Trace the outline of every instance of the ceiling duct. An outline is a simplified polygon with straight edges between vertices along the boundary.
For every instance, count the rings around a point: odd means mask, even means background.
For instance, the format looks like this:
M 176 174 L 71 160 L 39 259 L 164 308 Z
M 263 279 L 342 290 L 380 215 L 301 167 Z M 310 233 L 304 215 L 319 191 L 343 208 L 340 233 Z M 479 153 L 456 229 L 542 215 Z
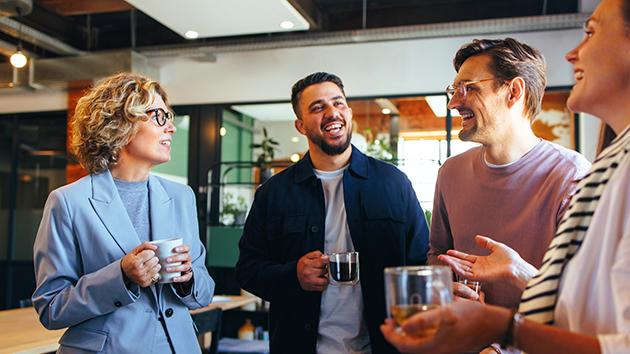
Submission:
M 6 17 L 15 16 L 23 16 L 28 14 L 32 11 L 33 7 L 33 0 L 0 0 L 0 16 Z
M 61 58 L 37 59 L 31 59 L 24 69 L 16 69 L 7 63 L 0 63 L 0 87 L 16 87 L 36 89 L 65 86 L 68 82 L 75 81 L 100 79 L 118 72 L 127 71 L 148 76 L 159 81 L 159 68 L 150 64 L 144 55 L 131 51 L 113 52 Z
M 32 28 L 22 24 L 21 35 L 23 41 L 45 49 L 54 53 L 61 55 L 81 55 L 86 53 L 69 45 L 61 41 Z M 18 33 L 21 23 L 13 19 L 6 17 L 0 17 L 0 31 L 1 31 L 16 38 L 18 37 Z
M 590 15 L 585 13 L 573 14 L 553 15 L 457 22 L 371 29 L 322 33 L 292 34 L 268 39 L 252 38 L 225 40 L 206 41 L 202 44 L 178 45 L 136 48 L 141 53 L 150 58 L 156 57 L 197 56 L 201 53 L 212 54 L 298 47 L 363 43 L 387 41 L 410 40 L 447 37 L 487 35 L 508 33 L 572 29 L 581 29 Z

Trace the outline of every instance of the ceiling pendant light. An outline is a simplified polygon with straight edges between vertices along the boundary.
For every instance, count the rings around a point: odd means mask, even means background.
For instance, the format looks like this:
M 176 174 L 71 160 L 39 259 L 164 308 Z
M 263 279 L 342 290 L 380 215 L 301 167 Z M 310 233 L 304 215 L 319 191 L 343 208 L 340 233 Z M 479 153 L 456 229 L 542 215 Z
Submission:
M 18 68 L 22 68 L 26 65 L 27 61 L 27 57 L 23 54 L 21 50 L 18 50 L 17 52 L 11 55 L 10 60 L 11 64 L 15 67 Z
M 17 7 L 16 9 L 18 13 L 20 21 L 20 25 L 18 31 L 18 41 L 17 52 L 10 56 L 10 60 L 11 64 L 16 68 L 23 68 L 27 63 L 27 58 L 22 52 L 21 33 L 22 23 L 21 19 L 22 15 L 22 11 L 20 7 Z

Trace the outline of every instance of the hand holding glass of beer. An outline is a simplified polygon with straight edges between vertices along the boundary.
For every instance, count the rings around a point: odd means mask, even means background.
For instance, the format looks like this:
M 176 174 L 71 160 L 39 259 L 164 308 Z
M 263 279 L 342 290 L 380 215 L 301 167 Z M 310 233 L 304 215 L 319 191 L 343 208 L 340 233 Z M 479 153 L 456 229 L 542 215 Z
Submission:
M 402 332 L 401 325 L 405 319 L 418 312 L 447 307 L 451 305 L 453 289 L 452 271 L 450 267 L 442 266 L 405 266 L 403 267 L 393 267 L 385 268 L 385 285 L 387 312 L 389 318 L 393 318 L 398 330 Z M 420 337 L 433 335 L 440 327 L 436 326 L 418 333 L 405 333 L 408 335 Z

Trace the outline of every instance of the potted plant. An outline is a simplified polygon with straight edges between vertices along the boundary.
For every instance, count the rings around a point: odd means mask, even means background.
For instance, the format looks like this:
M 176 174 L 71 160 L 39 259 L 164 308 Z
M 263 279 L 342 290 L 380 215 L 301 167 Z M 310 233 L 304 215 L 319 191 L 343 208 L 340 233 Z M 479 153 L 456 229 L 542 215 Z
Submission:
M 244 225 L 245 215 L 248 208 L 246 203 L 244 197 L 240 196 L 234 197 L 233 193 L 225 193 L 223 197 L 222 208 L 220 215 L 220 222 L 226 226 L 239 225 Z
M 393 157 L 392 149 L 390 144 L 388 143 L 386 138 L 382 137 L 381 139 L 376 139 L 368 143 L 366 154 L 367 155 L 383 161 L 390 161 Z
M 262 153 L 258 157 L 255 163 L 258 168 L 259 166 L 259 182 L 262 184 L 273 175 L 273 169 L 271 168 L 271 164 L 274 158 L 275 151 L 279 145 L 279 143 L 270 138 L 267 133 L 266 128 L 263 128 L 263 132 L 264 138 L 260 144 L 251 144 L 250 147 L 254 149 L 261 149 Z

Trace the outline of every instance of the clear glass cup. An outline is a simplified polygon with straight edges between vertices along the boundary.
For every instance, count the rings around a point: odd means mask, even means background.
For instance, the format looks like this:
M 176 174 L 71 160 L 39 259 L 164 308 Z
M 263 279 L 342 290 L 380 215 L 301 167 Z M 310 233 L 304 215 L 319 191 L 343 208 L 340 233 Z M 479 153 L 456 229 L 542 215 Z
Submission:
M 389 318 L 393 318 L 398 330 L 402 331 L 400 326 L 403 321 L 415 313 L 432 309 L 449 307 L 452 301 L 453 285 L 453 277 L 451 268 L 446 266 L 405 266 L 384 268 L 387 314 Z M 411 336 L 421 337 L 431 335 L 438 331 L 439 325 L 418 333 L 406 333 Z
M 470 280 L 460 276 L 458 276 L 457 281 L 457 282 L 467 286 L 468 287 L 479 295 L 480 295 L 481 289 L 481 283 L 478 281 Z
M 331 253 L 327 254 L 328 258 L 328 270 L 330 283 L 334 285 L 356 285 L 359 281 L 359 252 L 344 252 L 342 253 Z

